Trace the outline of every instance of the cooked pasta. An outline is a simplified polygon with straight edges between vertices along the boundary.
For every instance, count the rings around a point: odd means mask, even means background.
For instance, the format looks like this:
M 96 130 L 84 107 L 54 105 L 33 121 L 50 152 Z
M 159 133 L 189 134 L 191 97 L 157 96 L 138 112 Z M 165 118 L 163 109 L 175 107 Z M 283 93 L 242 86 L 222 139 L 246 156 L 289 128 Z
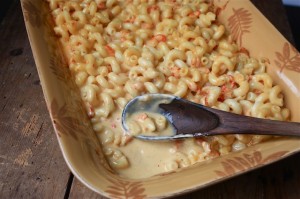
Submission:
M 283 97 L 280 87 L 274 83 L 266 71 L 268 64 L 265 60 L 253 58 L 239 48 L 225 28 L 218 20 L 215 9 L 211 2 L 204 0 L 151 0 L 147 1 L 141 0 L 75 0 L 71 1 L 63 0 L 48 0 L 54 23 L 54 31 L 62 44 L 69 68 L 79 89 L 95 132 L 98 136 L 106 157 L 110 164 L 119 174 L 135 178 L 145 177 L 191 165 L 197 162 L 209 159 L 238 150 L 270 138 L 270 136 L 231 135 L 200 138 L 193 138 L 180 141 L 163 143 L 146 143 L 132 138 L 121 129 L 121 112 L 126 103 L 134 97 L 147 93 L 165 93 L 175 95 L 206 106 L 249 116 L 279 120 L 289 120 L 289 110 L 284 107 Z M 159 133 L 167 128 L 166 121 L 162 116 L 140 115 L 128 125 L 134 134 L 145 132 Z

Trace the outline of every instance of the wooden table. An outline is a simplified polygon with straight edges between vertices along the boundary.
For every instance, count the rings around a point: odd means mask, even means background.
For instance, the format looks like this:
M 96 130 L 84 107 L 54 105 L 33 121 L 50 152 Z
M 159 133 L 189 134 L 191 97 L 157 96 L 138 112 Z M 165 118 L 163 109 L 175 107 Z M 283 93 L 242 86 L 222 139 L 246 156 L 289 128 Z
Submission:
M 70 172 L 62 156 L 47 110 L 32 54 L 25 29 L 19 1 L 14 0 L 12 4 L 0 26 L 0 198 L 103 198 L 82 185 Z M 231 198 L 266 198 L 275 199 L 300 198 L 300 153 L 276 163 L 195 192 L 178 197 L 182 199 L 189 198 L 216 199 Z M 281 0 L 252 0 L 255 4 L 288 40 L 294 43 Z

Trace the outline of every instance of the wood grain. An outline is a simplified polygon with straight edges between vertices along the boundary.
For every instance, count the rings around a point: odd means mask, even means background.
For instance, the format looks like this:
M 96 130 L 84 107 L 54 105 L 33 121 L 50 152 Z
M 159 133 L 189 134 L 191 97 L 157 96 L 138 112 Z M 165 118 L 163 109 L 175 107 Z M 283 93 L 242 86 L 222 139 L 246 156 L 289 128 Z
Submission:
M 92 198 L 105 199 L 84 186 L 76 179 L 71 176 L 60 151 L 46 107 L 28 40 L 23 21 L 19 1 L 13 0 L 11 8 L 0 25 L 0 198 Z M 300 153 L 279 162 L 203 189 L 175 198 L 182 199 L 237 199 L 241 198 L 276 199 L 300 199 Z M 292 36 L 281 0 L 252 0 L 255 4 L 289 41 L 293 42 Z
M 28 40 L 21 12 L 19 1 L 14 1 L 1 24 L 0 35 L 0 121 L 0 198 L 61 198 L 64 196 L 66 187 L 70 173 L 64 161 L 57 142 L 45 103 Z
M 289 122 L 265 119 L 251 117 L 232 113 L 215 109 L 188 101 L 188 100 L 174 98 L 171 102 L 159 104 L 159 107 L 164 110 L 164 115 L 171 115 L 172 120 L 172 124 L 176 130 L 176 134 L 172 137 L 180 136 L 181 137 L 187 135 L 187 137 L 192 136 L 226 135 L 231 133 L 238 134 L 249 134 L 266 135 L 289 136 L 295 136 L 300 137 L 300 123 L 294 122 Z M 164 99 L 164 98 L 157 96 L 157 101 Z M 151 135 L 146 139 L 151 139 Z M 153 136 L 158 138 L 161 136 Z M 142 100 L 137 100 L 138 102 Z

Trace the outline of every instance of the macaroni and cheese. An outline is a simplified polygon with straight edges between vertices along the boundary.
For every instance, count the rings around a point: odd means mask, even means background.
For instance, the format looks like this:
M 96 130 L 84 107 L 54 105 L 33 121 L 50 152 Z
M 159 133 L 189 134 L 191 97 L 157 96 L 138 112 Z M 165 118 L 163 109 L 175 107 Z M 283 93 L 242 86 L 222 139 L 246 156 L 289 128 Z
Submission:
M 218 22 L 216 12 L 212 2 L 204 0 L 103 0 L 48 0 L 50 9 L 54 20 L 54 31 L 63 46 L 65 56 L 74 79 L 80 90 L 82 98 L 94 129 L 100 141 L 105 155 L 111 166 L 121 175 L 133 178 L 141 178 L 180 168 L 238 150 L 242 149 L 270 138 L 270 136 L 254 135 L 233 135 L 205 137 L 158 143 L 138 140 L 123 132 L 121 125 L 121 113 L 123 108 L 130 99 L 145 93 L 165 93 L 175 95 L 206 106 L 249 116 L 279 120 L 287 120 L 289 116 L 289 111 L 284 105 L 280 87 L 275 84 L 266 72 L 269 63 L 267 59 L 257 59 L 252 57 L 244 50 L 240 50 L 224 26 Z M 165 128 L 165 120 L 159 117 L 157 121 L 146 115 L 139 115 L 139 123 L 134 123 L 136 129 L 143 131 L 153 128 L 154 123 L 161 130 Z

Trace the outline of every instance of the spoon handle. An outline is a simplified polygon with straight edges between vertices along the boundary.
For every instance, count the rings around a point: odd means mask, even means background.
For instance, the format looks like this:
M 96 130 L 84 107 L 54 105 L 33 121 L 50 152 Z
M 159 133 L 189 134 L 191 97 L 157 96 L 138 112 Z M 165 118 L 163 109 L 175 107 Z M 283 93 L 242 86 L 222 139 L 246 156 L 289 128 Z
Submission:
M 219 126 L 211 131 L 212 134 L 218 135 L 231 133 L 244 134 L 249 134 L 270 135 L 277 135 L 296 136 L 300 136 L 300 123 L 292 122 L 288 122 L 257 118 L 239 115 L 218 110 L 206 107 L 207 110 L 216 114 L 219 118 Z

